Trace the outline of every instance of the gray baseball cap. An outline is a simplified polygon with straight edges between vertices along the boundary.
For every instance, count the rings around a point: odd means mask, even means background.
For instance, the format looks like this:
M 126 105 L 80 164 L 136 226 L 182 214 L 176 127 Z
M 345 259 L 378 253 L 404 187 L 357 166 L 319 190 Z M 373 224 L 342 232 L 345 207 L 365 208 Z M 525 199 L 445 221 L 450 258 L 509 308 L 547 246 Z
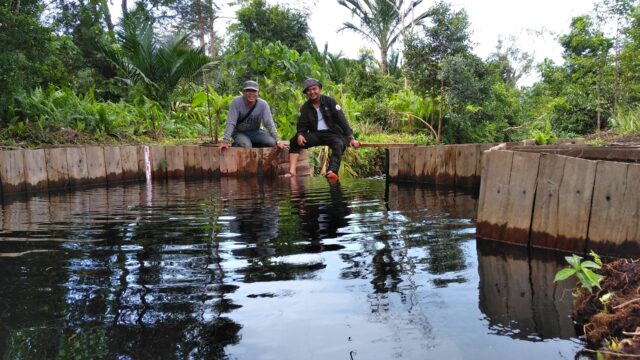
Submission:
M 318 80 L 314 78 L 308 78 L 304 81 L 303 86 L 303 91 L 301 92 L 305 93 L 309 87 L 316 86 L 320 86 L 318 87 L 322 88 L 322 83 Z
M 257 82 L 256 81 L 248 80 L 249 81 L 245 81 L 243 85 L 242 91 L 248 90 L 252 90 L 259 91 L 259 87 Z

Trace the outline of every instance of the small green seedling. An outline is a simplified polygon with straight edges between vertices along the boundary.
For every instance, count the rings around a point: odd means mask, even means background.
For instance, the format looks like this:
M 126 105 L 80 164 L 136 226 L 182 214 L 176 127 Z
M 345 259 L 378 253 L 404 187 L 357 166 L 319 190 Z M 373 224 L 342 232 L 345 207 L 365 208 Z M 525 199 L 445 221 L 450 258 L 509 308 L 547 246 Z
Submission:
M 582 261 L 582 257 L 574 254 L 571 256 L 564 257 L 570 266 L 559 271 L 555 274 L 554 282 L 565 280 L 574 274 L 578 278 L 580 285 L 588 289 L 591 294 L 594 286 L 600 288 L 600 281 L 604 276 L 595 273 L 590 269 L 601 269 L 601 260 L 593 251 L 590 255 L 594 258 L 595 261 L 586 260 Z

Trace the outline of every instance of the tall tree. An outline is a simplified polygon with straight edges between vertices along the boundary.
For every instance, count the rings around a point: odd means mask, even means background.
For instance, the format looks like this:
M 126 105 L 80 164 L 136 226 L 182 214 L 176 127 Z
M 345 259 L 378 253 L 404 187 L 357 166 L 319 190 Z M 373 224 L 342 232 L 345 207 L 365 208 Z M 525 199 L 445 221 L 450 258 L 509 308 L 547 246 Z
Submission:
M 572 77 L 572 82 L 576 85 L 582 86 L 584 90 L 584 95 L 593 106 L 595 118 L 595 127 L 597 131 L 601 130 L 603 106 L 612 114 L 614 108 L 605 101 L 611 92 L 610 84 L 612 79 L 609 52 L 613 45 L 612 40 L 606 37 L 603 32 L 597 29 L 589 16 L 578 16 L 572 20 L 570 33 L 561 37 L 560 42 L 564 49 L 563 55 L 568 69 Z
M 413 36 L 408 38 L 405 44 L 405 70 L 412 85 L 415 89 L 439 101 L 437 134 L 438 142 L 442 130 L 446 96 L 446 92 L 448 87 L 447 78 L 442 71 L 446 60 L 451 57 L 468 53 L 470 49 L 469 22 L 465 10 L 453 11 L 450 5 L 440 1 L 426 12 L 432 22 L 431 26 L 424 26 L 424 33 L 423 37 Z
M 295 10 L 283 7 L 278 5 L 272 6 L 267 5 L 266 0 L 252 0 L 244 2 L 242 7 L 236 13 L 237 23 L 231 25 L 229 29 L 236 41 L 243 34 L 247 35 L 251 41 L 261 40 L 266 43 L 275 42 L 279 41 L 286 46 L 299 52 L 309 51 L 316 47 L 310 35 L 310 30 L 308 24 L 308 14 Z
M 376 45 L 380 51 L 382 70 L 384 74 L 389 74 L 389 64 L 388 59 L 390 51 L 401 35 L 416 25 L 422 24 L 429 14 L 424 12 L 416 16 L 415 11 L 417 6 L 422 3 L 422 0 L 414 0 L 405 6 L 404 0 L 338 0 L 338 3 L 351 11 L 352 15 L 360 21 L 358 25 L 351 22 L 345 22 L 339 31 L 349 30 L 355 32 Z M 405 20 L 410 17 L 410 22 Z

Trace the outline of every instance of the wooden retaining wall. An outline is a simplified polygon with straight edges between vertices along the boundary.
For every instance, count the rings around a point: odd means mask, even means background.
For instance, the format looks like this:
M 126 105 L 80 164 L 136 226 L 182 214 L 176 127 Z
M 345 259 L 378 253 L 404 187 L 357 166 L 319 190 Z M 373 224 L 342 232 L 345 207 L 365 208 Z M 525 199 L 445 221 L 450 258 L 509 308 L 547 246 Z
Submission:
M 542 149 L 538 152 L 529 148 L 516 151 L 506 150 L 484 152 L 482 176 L 478 206 L 477 227 L 478 237 L 541 248 L 551 248 L 580 253 L 593 250 L 602 255 L 640 254 L 640 163 L 640 150 L 608 151 L 601 149 Z M 623 159 L 628 162 L 594 160 L 603 158 Z M 559 153 L 583 156 L 587 158 L 566 156 Z
M 82 186 L 112 184 L 146 179 L 144 146 L 121 146 L 113 147 L 91 146 L 63 148 L 0 150 L 0 193 L 3 197 L 69 189 Z M 155 180 L 163 180 L 171 178 L 204 178 L 226 176 L 277 176 L 288 172 L 288 151 L 271 148 L 258 148 L 252 149 L 230 148 L 220 151 L 216 146 L 194 145 L 160 146 L 149 146 L 151 178 Z M 307 151 L 301 150 L 297 172 L 301 175 L 308 175 L 312 174 Z
M 433 185 L 452 186 L 466 188 L 478 188 L 480 184 L 480 178 L 482 166 L 481 159 L 482 152 L 490 148 L 496 144 L 464 144 L 460 145 L 444 145 L 388 148 L 387 153 L 387 179 L 391 181 L 424 183 Z

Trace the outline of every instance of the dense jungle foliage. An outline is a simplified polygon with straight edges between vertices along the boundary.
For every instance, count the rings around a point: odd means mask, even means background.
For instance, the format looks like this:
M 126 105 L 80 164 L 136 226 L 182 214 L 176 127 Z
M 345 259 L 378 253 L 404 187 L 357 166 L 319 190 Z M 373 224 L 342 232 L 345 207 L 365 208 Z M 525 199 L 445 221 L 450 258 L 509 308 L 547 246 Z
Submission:
M 464 10 L 454 10 L 449 3 L 438 2 L 409 21 L 399 14 L 409 14 L 422 0 L 406 4 L 399 0 L 336 0 L 336 8 L 344 7 L 354 13 L 354 21 L 346 23 L 340 31 L 351 31 L 363 35 L 363 47 L 357 60 L 317 48 L 308 25 L 309 10 L 269 4 L 264 0 L 236 0 L 236 15 L 226 34 L 215 33 L 214 26 L 220 19 L 221 8 L 230 4 L 211 0 L 123 0 L 110 6 L 107 0 L 10 0 L 0 3 L 0 140 L 4 146 L 30 147 L 64 143 L 214 142 L 222 133 L 230 100 L 240 94 L 240 83 L 251 78 L 260 83 L 260 96 L 270 104 L 282 139 L 294 135 L 298 108 L 305 100 L 300 87 L 305 77 L 316 77 L 324 83 L 324 92 L 338 98 L 360 140 L 367 142 L 463 143 L 508 141 L 534 137 L 539 143 L 550 143 L 559 138 L 575 138 L 603 130 L 625 134 L 638 132 L 640 123 L 640 8 L 637 0 L 601 0 L 592 12 L 574 18 L 558 41 L 564 49 L 562 65 L 548 59 L 534 65 L 532 56 L 518 49 L 515 41 L 497 40 L 495 52 L 484 60 L 474 54 L 469 32 L 470 20 Z M 520 79 L 533 71 L 539 72 L 539 81 L 528 87 L 519 86 Z

